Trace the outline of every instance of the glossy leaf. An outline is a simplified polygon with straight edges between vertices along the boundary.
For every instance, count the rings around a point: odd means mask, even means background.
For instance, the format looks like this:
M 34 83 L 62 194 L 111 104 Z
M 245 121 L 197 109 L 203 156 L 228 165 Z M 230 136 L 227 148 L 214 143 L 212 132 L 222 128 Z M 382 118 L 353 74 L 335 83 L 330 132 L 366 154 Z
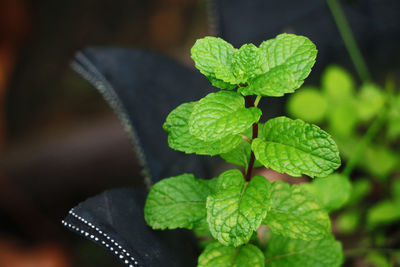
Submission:
M 190 134 L 188 125 L 191 112 L 192 113 L 195 102 L 191 102 L 182 104 L 172 111 L 168 116 L 163 126 L 164 130 L 168 132 L 168 143 L 171 148 L 188 153 L 194 153 L 204 155 L 214 155 L 227 152 L 231 150 L 241 143 L 242 139 L 239 135 L 229 135 L 217 140 L 211 141 L 204 141 Z
M 191 56 L 195 63 L 196 68 L 199 69 L 201 73 L 208 77 L 222 81 L 229 84 L 237 84 L 236 78 L 233 73 L 232 64 L 232 58 L 235 51 L 232 45 L 220 38 L 214 37 L 205 37 L 197 40 L 191 50 Z M 218 84 L 215 81 L 213 84 L 214 85 Z
M 217 78 L 212 75 L 207 76 L 205 77 L 210 81 L 213 86 L 218 88 L 223 89 L 231 90 L 237 87 L 237 85 L 235 84 L 228 83 L 221 80 Z
M 225 246 L 217 242 L 215 242 L 208 245 L 200 256 L 198 260 L 198 267 L 264 267 L 264 256 L 261 250 L 257 247 L 251 244 L 235 248 L 231 246 Z
M 152 187 L 146 200 L 144 211 L 146 223 L 154 229 L 167 229 L 184 228 L 191 229 L 198 225 L 206 216 L 206 198 L 213 192 L 215 184 L 214 181 L 209 181 L 197 179 L 191 174 L 183 174 L 178 176 L 164 179 L 157 183 Z
M 269 181 L 263 177 L 259 176 L 253 177 L 249 183 L 246 183 L 242 174 L 239 170 L 235 169 L 224 172 L 218 177 L 217 193 L 207 197 L 207 219 L 210 231 L 214 238 L 224 245 L 231 245 L 235 247 L 239 246 L 249 241 L 254 231 L 256 231 L 267 214 L 270 205 L 269 201 L 270 187 Z
M 331 231 L 330 220 L 328 214 L 315 202 L 313 197 L 300 186 L 295 185 L 291 186 L 288 184 L 281 182 L 276 182 L 272 184 L 271 201 L 271 208 L 268 214 L 262 223 L 267 225 L 274 234 L 285 236 L 296 239 L 309 240 L 317 240 L 326 237 Z
M 295 266 L 310 267 L 339 267 L 343 262 L 342 245 L 331 236 L 329 236 L 323 239 L 314 241 L 308 241 L 292 239 L 276 235 L 273 235 L 267 244 L 265 256 L 266 260 L 266 265 L 272 267 L 291 267 Z
M 261 115 L 261 110 L 254 107 L 246 108 L 245 105 L 244 98 L 236 92 L 226 91 L 221 91 L 209 94 L 195 104 L 189 122 L 189 128 L 190 134 L 195 136 L 199 139 L 206 141 L 215 141 L 230 135 L 240 134 L 252 126 L 252 124 L 258 121 Z
M 263 42 L 259 48 L 264 54 L 267 63 L 266 72 L 252 79 L 248 80 L 248 86 L 239 88 L 239 92 L 245 95 L 282 96 L 287 93 L 292 93 L 302 85 L 304 80 L 309 74 L 315 62 L 317 51 L 314 44 L 307 38 L 303 36 L 299 36 L 292 34 L 279 34 L 276 38 Z
M 286 117 L 277 117 L 266 122 L 263 128 L 263 137 L 254 139 L 252 143 L 252 149 L 254 152 L 256 159 L 266 167 L 271 168 L 278 172 L 285 173 L 297 177 L 305 174 L 311 177 L 317 176 L 322 177 L 328 175 L 340 166 L 340 159 L 338 149 L 332 138 L 324 131 L 317 126 L 306 123 L 300 120 L 293 120 Z
M 221 158 L 223 158 L 226 162 L 237 165 L 245 167 L 249 164 L 251 152 L 251 145 L 249 141 L 243 139 L 241 143 L 233 149 L 228 152 L 220 154 Z M 243 135 L 247 136 L 250 141 L 252 137 L 252 128 L 249 128 L 248 130 L 243 133 Z M 255 160 L 254 165 L 254 167 L 259 167 L 263 165 L 257 160 Z M 263 128 L 263 126 L 264 125 L 259 123 L 259 129 Z M 260 130 L 258 134 L 261 134 Z
M 235 75 L 238 83 L 242 83 L 242 84 L 246 83 L 250 79 L 256 77 L 263 73 L 267 70 L 267 65 L 266 58 L 262 52 L 259 48 L 252 44 L 245 44 L 238 50 L 234 53 L 233 58 L 233 66 Z

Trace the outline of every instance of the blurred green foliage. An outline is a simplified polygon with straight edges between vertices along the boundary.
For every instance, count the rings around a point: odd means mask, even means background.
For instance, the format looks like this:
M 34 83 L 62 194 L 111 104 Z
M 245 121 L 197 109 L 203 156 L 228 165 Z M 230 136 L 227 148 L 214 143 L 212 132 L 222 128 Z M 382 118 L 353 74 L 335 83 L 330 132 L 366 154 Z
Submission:
M 348 178 L 348 177 L 335 173 L 325 177 L 316 179 L 311 183 L 305 183 L 301 185 L 312 194 L 316 199 L 320 206 L 326 210 L 326 211 L 331 212 L 340 208 L 348 201 L 352 192 L 352 186 Z
M 330 132 L 338 144 L 342 157 L 349 159 L 353 154 L 367 127 L 379 116 L 385 116 L 384 126 L 380 133 L 383 137 L 369 145 L 358 162 L 358 166 L 378 180 L 384 181 L 392 172 L 400 170 L 400 153 L 393 148 L 400 134 L 400 94 L 395 95 L 391 92 L 384 90 L 377 85 L 372 83 L 363 84 L 357 90 L 352 76 L 344 69 L 333 64 L 325 70 L 322 77 L 321 88 L 309 87 L 304 88 L 289 98 L 287 106 L 288 113 L 292 116 L 316 123 Z
M 384 88 L 376 84 L 369 82 L 358 86 L 352 76 L 344 69 L 333 64 L 325 70 L 322 76 L 320 88 L 305 86 L 296 94 L 292 95 L 287 101 L 287 110 L 290 116 L 313 122 L 330 132 L 337 143 L 342 157 L 346 163 L 342 174 L 333 174 L 328 178 L 319 178 L 310 183 L 303 185 L 328 212 L 338 211 L 333 222 L 335 233 L 340 236 L 351 235 L 358 240 L 355 245 L 357 249 L 371 249 L 361 255 L 365 264 L 369 266 L 396 266 L 400 265 L 399 257 L 394 257 L 400 253 L 393 246 L 400 243 L 396 236 L 392 237 L 390 231 L 400 223 L 400 92 L 395 90 L 393 83 L 389 80 Z M 381 249 L 389 249 L 382 254 Z M 400 233 L 397 228 L 397 236 Z

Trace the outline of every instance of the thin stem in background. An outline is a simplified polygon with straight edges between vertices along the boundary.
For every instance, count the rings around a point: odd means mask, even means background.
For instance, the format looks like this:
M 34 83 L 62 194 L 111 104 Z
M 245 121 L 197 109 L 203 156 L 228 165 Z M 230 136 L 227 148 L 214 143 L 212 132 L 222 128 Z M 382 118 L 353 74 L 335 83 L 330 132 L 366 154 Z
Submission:
M 363 57 L 356 42 L 351 29 L 346 18 L 342 8 L 338 0 L 326 0 L 329 7 L 338 29 L 344 42 L 350 56 L 358 74 L 363 82 L 367 82 L 371 80 L 369 72 L 367 66 Z
M 339 1 L 340 0 L 326 0 L 329 7 L 338 29 L 344 42 L 349 54 L 358 74 L 363 82 L 367 82 L 371 80 L 369 72 L 366 64 L 357 44 L 351 29 L 349 25 Z M 382 112 L 375 120 L 370 126 L 365 134 L 357 146 L 355 152 L 349 160 L 342 173 L 349 177 L 359 160 L 362 154 L 372 141 L 378 132 L 385 120 L 386 112 Z
M 344 250 L 344 253 L 345 257 L 352 257 L 361 255 L 369 253 L 377 252 L 384 253 L 388 254 L 396 252 L 396 249 L 384 248 L 356 248 L 354 249 Z
M 349 177 L 359 160 L 362 154 L 368 146 L 369 146 L 373 139 L 381 128 L 386 118 L 386 110 L 382 112 L 381 112 L 375 120 L 369 127 L 367 131 L 358 144 L 354 153 L 347 163 L 342 173 L 346 176 Z

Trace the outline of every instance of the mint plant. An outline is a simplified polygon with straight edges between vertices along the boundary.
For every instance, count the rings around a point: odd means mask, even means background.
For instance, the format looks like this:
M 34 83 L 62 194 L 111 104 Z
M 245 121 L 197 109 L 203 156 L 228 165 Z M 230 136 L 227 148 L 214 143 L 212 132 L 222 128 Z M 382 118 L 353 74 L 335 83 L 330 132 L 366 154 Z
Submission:
M 340 166 L 339 150 L 330 135 L 315 125 L 285 117 L 273 118 L 264 123 L 260 122 L 262 111 L 257 107 L 262 97 L 278 97 L 293 92 L 301 86 L 314 65 L 317 52 L 315 45 L 306 37 L 282 33 L 275 38 L 264 42 L 258 47 L 252 44 L 246 44 L 237 49 L 220 38 L 208 37 L 197 40 L 191 51 L 191 56 L 196 66 L 219 91 L 210 93 L 198 101 L 181 104 L 169 114 L 163 127 L 168 134 L 168 143 L 171 148 L 187 153 L 212 156 L 219 155 L 228 162 L 240 166 L 224 172 L 217 177 L 209 180 L 197 178 L 190 173 L 164 179 L 153 186 L 147 198 L 144 211 L 146 222 L 154 229 L 169 229 L 184 228 L 208 235 L 210 239 L 198 260 L 199 267 L 249 266 L 339 266 L 343 260 L 341 244 L 333 238 L 328 213 L 304 187 L 280 182 L 270 182 L 265 177 L 252 175 L 253 166 L 263 166 L 294 177 L 307 175 L 312 178 L 327 176 Z

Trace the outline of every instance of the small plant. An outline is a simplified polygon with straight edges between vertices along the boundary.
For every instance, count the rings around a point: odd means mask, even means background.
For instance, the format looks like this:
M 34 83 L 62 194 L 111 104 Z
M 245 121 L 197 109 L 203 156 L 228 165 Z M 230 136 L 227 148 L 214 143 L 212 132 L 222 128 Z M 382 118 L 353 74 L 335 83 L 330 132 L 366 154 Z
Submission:
M 257 107 L 262 96 L 277 97 L 293 92 L 301 86 L 314 65 L 317 52 L 314 44 L 306 37 L 283 33 L 275 38 L 264 42 L 258 47 L 252 44 L 246 44 L 237 49 L 220 38 L 206 37 L 197 41 L 190 52 L 196 66 L 219 91 L 207 95 L 198 101 L 181 104 L 170 113 L 163 126 L 168 135 L 168 143 L 171 148 L 187 153 L 212 156 L 219 155 L 228 162 L 243 167 L 243 171 L 236 169 L 225 171 L 217 177 L 209 180 L 196 178 L 191 174 L 185 174 L 161 180 L 152 187 L 145 204 L 145 220 L 154 229 L 169 229 L 184 228 L 194 230 L 197 235 L 207 235 L 211 238 L 204 244 L 205 248 L 198 260 L 198 267 L 247 266 L 340 266 L 343 260 L 341 244 L 332 237 L 330 220 L 327 211 L 320 207 L 305 187 L 278 182 L 270 183 L 265 177 L 252 175 L 253 166 L 262 166 L 296 177 L 307 175 L 312 178 L 327 176 L 340 166 L 340 158 L 336 144 L 328 134 L 317 126 L 285 117 L 274 118 L 260 124 L 261 110 Z

